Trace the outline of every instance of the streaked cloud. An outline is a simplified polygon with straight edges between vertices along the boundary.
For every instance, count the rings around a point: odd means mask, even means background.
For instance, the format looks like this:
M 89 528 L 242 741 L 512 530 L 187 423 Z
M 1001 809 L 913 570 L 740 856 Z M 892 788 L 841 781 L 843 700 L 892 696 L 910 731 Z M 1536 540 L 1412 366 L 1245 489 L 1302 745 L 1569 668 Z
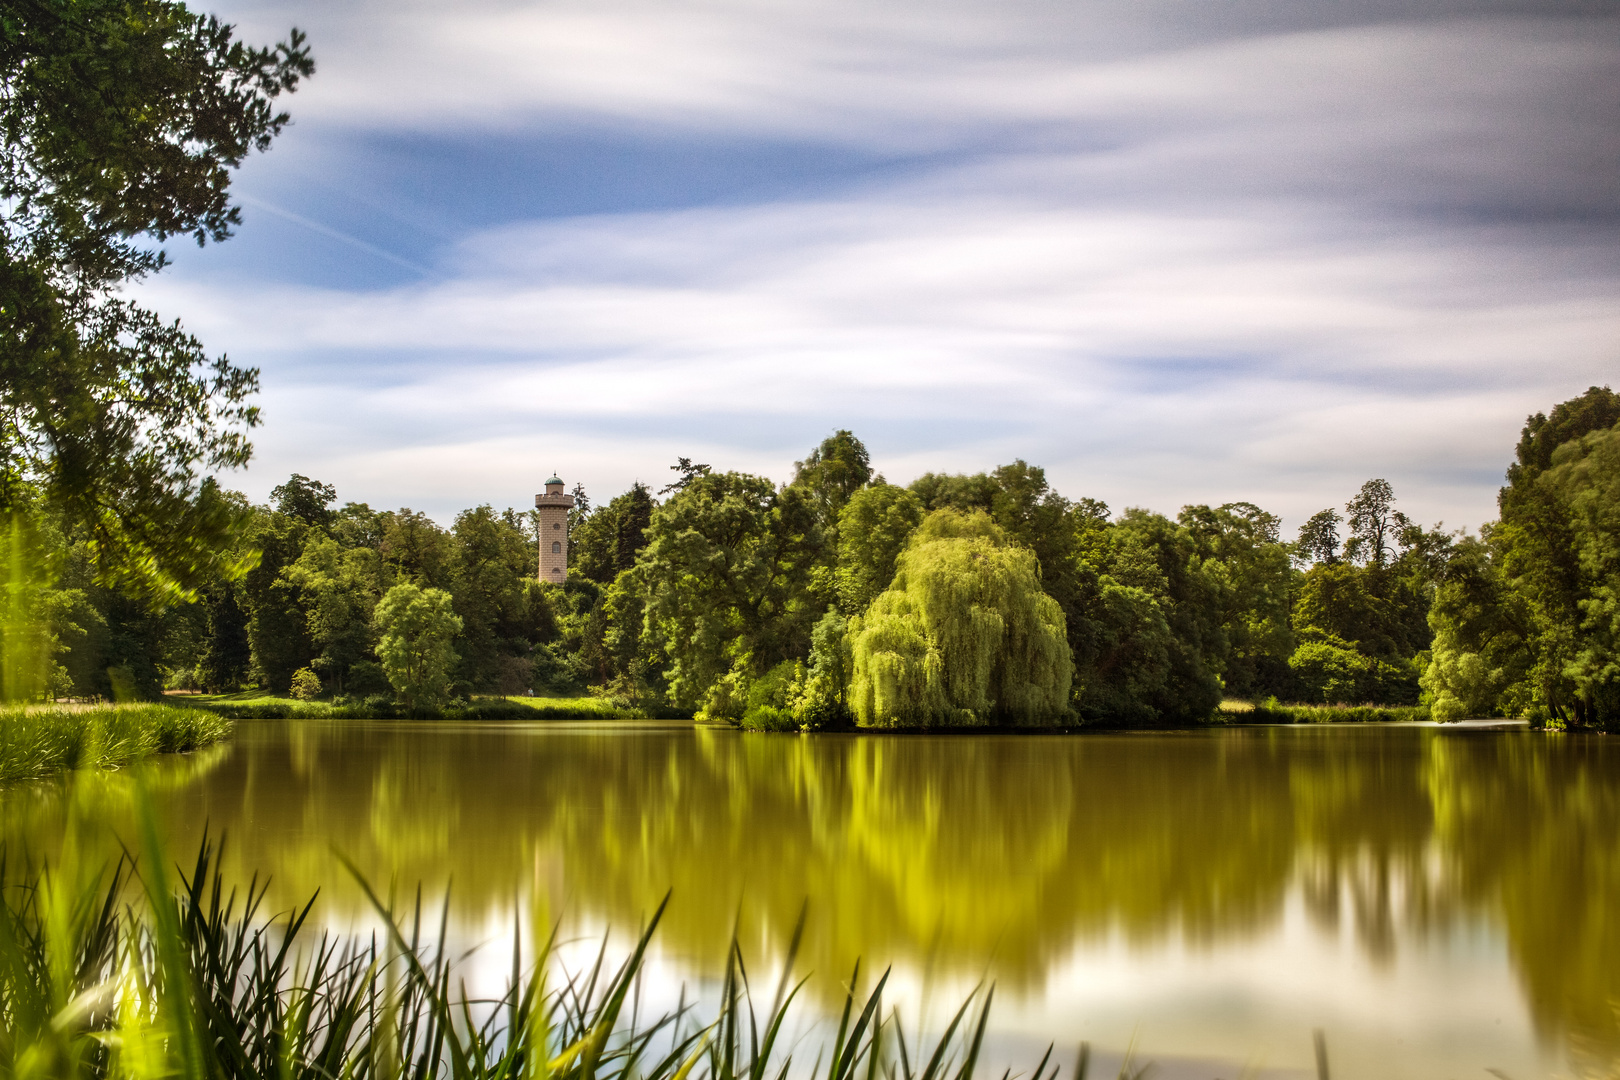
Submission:
M 785 478 L 793 460 L 834 426 L 853 426 L 892 480 L 932 468 L 981 469 L 1018 456 L 1046 464 L 1063 491 L 1173 511 L 1181 502 L 1250 498 L 1295 517 L 1343 499 L 1368 475 L 1389 476 L 1411 512 L 1460 524 L 1484 519 L 1523 415 L 1612 377 L 1620 349 L 1620 34 L 1612 20 L 1451 8 L 1420 19 L 1345 5 L 1330 25 L 1303 5 L 1232 5 L 1224 22 L 1202 6 L 647 4 L 615 3 L 244 8 L 251 33 L 309 20 L 322 65 L 286 145 L 244 171 L 243 190 L 283 216 L 262 215 L 222 254 L 191 256 L 145 291 L 212 343 L 265 368 L 267 424 L 247 487 L 258 495 L 294 468 L 338 483 L 343 496 L 447 512 L 480 501 L 521 504 L 542 474 L 556 468 L 605 497 L 684 453 Z M 481 145 L 541 161 L 595 141 L 615 149 L 585 182 L 609 192 L 590 213 L 570 212 L 554 178 L 488 180 L 487 159 L 446 149 Z M 749 173 L 745 184 L 695 163 L 645 176 L 684 140 Z

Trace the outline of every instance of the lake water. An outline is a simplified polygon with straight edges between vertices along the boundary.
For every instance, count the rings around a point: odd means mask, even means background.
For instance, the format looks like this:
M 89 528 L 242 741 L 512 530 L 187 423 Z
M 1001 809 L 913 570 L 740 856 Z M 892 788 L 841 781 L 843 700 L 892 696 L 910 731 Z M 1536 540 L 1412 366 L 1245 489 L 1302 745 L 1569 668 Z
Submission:
M 1054 1039 L 1065 1061 L 1085 1038 L 1105 1064 L 1133 1042 L 1159 1076 L 1314 1075 L 1310 1032 L 1325 1031 L 1336 1077 L 1614 1076 L 1620 1041 L 1620 740 L 1408 725 L 1235 728 L 1188 733 L 990 736 L 768 736 L 655 724 L 444 724 L 244 721 L 231 743 L 157 765 L 147 782 L 175 858 L 187 862 L 206 828 L 226 835 L 230 875 L 270 874 L 272 906 L 285 909 L 321 890 L 318 918 L 339 929 L 366 929 L 373 917 L 335 853 L 348 855 L 373 882 L 451 894 L 454 932 L 465 943 L 489 939 L 492 970 L 501 971 L 515 910 L 537 900 L 582 935 L 627 934 L 672 890 L 654 970 L 667 984 L 712 985 L 734 928 L 757 971 L 779 959 L 803 904 L 809 903 L 800 969 L 814 971 L 810 1008 L 831 1008 L 854 959 L 893 967 L 901 1000 L 939 1014 L 986 976 L 997 984 L 992 1059 L 1028 1069 Z M 71 820 L 80 844 L 113 851 L 116 836 L 132 840 L 133 777 L 126 772 L 0 791 L 6 843 L 53 852 Z

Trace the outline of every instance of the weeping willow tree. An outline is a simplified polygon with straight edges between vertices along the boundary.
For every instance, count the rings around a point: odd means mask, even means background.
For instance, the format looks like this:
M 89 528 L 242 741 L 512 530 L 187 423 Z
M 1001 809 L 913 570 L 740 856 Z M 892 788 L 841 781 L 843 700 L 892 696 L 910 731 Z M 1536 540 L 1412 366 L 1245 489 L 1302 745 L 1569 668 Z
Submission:
M 1012 545 L 1004 532 L 981 512 L 970 515 L 944 509 L 927 517 L 899 559 L 894 580 L 861 617 L 851 619 L 849 634 L 854 662 L 849 702 L 862 726 L 901 727 L 1055 723 L 1066 713 L 1073 665 L 1059 605 L 1042 591 L 1035 553 Z

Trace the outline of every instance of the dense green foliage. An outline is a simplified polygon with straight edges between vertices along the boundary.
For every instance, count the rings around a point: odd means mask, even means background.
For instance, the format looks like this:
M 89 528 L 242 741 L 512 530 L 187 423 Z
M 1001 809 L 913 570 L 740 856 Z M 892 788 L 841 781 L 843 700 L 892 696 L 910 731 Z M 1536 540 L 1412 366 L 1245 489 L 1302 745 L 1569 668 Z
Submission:
M 378 636 L 376 651 L 385 675 L 407 708 L 437 709 L 450 697 L 450 668 L 457 658 L 452 649 L 452 640 L 465 624 L 453 612 L 450 594 L 435 588 L 422 589 L 408 581 L 394 585 L 377 605 L 374 618 Z M 294 696 L 298 696 L 295 675 Z
M 924 515 L 923 501 L 913 491 L 880 482 L 852 493 L 840 513 L 835 582 L 838 603 L 844 611 L 863 612 L 893 580 L 897 559 Z
M 697 477 L 653 514 L 647 544 L 632 572 L 645 586 L 645 634 L 668 661 L 665 672 L 670 700 L 679 705 L 700 708 L 710 718 L 738 719 L 746 704 L 748 680 L 781 662 L 808 654 L 810 630 L 825 608 L 812 591 L 813 570 L 826 554 L 825 538 L 814 502 L 804 489 L 790 486 L 780 490 L 767 478 L 735 473 L 711 473 Z
M 1436 632 L 1432 661 L 1423 679 L 1443 720 L 1483 712 L 1529 715 L 1537 723 L 1620 728 L 1620 395 L 1595 386 L 1582 395 L 1528 420 L 1499 500 L 1501 517 L 1478 542 L 1464 545 L 1451 558 L 1428 619 Z
M 1056 723 L 1066 714 L 1073 665 L 1058 604 L 1042 591 L 1037 560 L 1029 549 L 1017 546 L 980 510 L 969 516 L 947 509 L 934 512 L 921 524 L 907 549 L 899 556 L 893 582 L 848 629 L 853 660 L 850 696 L 853 712 L 862 724 L 872 726 L 973 726 L 995 722 Z
M 607 506 L 593 512 L 582 488 L 575 487 L 576 504 L 570 524 L 570 575 L 578 575 L 604 585 L 610 585 L 618 574 L 631 568 L 646 543 L 645 531 L 651 522 L 655 501 L 646 485 L 637 483 L 628 491 L 612 500 Z
M 121 287 L 163 268 L 167 259 L 152 243 L 179 236 L 222 242 L 240 220 L 229 200 L 230 173 L 254 150 L 265 150 L 288 121 L 272 104 L 314 70 L 299 32 L 274 49 L 249 48 L 234 38 L 234 28 L 170 0 L 30 0 L 0 13 L 0 394 L 0 510 L 45 510 L 83 541 L 98 583 L 136 592 L 190 598 L 208 577 L 239 568 L 220 560 L 240 517 L 207 474 L 246 463 L 251 449 L 244 435 L 258 420 L 248 399 L 257 386 L 257 373 L 208 356 L 200 341 L 120 294 Z
M 220 487 L 213 474 L 247 462 L 257 371 L 238 368 L 119 291 L 166 265 L 165 240 L 224 241 L 241 219 L 229 196 L 230 171 L 267 148 L 289 120 L 274 104 L 314 71 L 300 33 L 272 49 L 243 46 L 232 27 L 171 0 L 29 0 L 0 12 L 0 500 L 4 602 L 0 617 L 0 698 L 151 698 L 164 684 L 364 699 L 391 690 L 409 707 L 432 708 L 474 693 L 595 690 L 644 708 L 665 705 L 755 727 L 970 723 L 1197 724 L 1226 697 L 1431 706 L 1439 719 L 1500 712 L 1558 725 L 1620 727 L 1620 396 L 1599 387 L 1528 420 L 1500 496 L 1500 518 L 1477 539 L 1424 528 L 1400 511 L 1390 482 L 1372 478 L 1338 510 L 1318 511 L 1288 543 L 1277 518 L 1248 502 L 1183 507 L 1176 517 L 1059 495 L 1039 468 L 1020 460 L 977 475 L 925 474 L 903 489 L 874 474 L 868 449 L 847 429 L 813 447 L 786 485 L 680 458 L 658 495 L 640 483 L 595 511 L 581 488 L 570 521 L 574 574 L 561 589 L 536 582 L 533 522 L 511 510 L 467 509 L 447 530 L 421 513 L 341 506 L 331 486 L 295 475 L 261 508 Z M 972 521 L 972 535 L 934 535 L 940 522 Z
M 1424 706 L 1382 705 L 1286 705 L 1268 701 L 1250 707 L 1222 708 L 1219 718 L 1230 723 L 1301 724 L 1342 723 L 1393 723 L 1430 720 L 1431 710 Z
M 432 711 L 406 706 L 391 692 L 360 699 L 306 700 L 258 695 L 235 695 L 225 698 L 207 696 L 180 700 L 190 707 L 231 719 L 396 719 L 427 715 L 448 720 L 623 719 L 647 718 L 645 713 L 598 696 L 556 697 L 480 697 Z
M 37 569 L 7 593 L 6 636 L 35 674 L 8 689 L 10 696 L 152 696 L 161 685 L 286 693 L 319 694 L 343 710 L 390 693 L 407 708 L 442 708 L 480 694 L 596 694 L 644 716 L 674 711 L 761 730 L 977 724 L 1155 726 L 1208 723 L 1224 699 L 1431 709 L 1437 719 L 1515 714 L 1554 724 L 1616 724 L 1620 554 L 1620 403 L 1597 389 L 1531 423 L 1502 496 L 1503 515 L 1477 538 L 1419 526 L 1398 509 L 1389 483 L 1371 479 L 1342 506 L 1314 514 L 1290 543 L 1277 517 L 1249 502 L 1184 506 L 1175 517 L 1060 496 L 1040 469 L 1021 461 L 972 476 L 926 474 L 904 488 L 873 474 L 864 446 L 841 430 L 814 450 L 787 484 L 683 461 L 659 498 L 642 484 L 596 508 L 576 487 L 570 579 L 562 586 L 539 583 L 533 517 L 483 506 L 460 513 L 448 529 L 412 509 L 380 512 L 338 500 L 331 486 L 295 475 L 262 507 L 226 495 L 249 525 L 231 560 L 257 563 L 240 580 L 223 571 L 203 582 L 197 602 L 151 606 L 96 585 L 82 546 L 45 527 L 0 536 L 12 558 Z M 431 596 L 434 616 L 399 620 Z

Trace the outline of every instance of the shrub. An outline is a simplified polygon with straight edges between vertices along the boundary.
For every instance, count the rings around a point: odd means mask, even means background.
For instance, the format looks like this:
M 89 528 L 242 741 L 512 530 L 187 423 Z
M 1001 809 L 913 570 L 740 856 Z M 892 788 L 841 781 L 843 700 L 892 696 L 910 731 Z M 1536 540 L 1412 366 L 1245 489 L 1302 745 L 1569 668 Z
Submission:
M 305 667 L 297 670 L 292 677 L 291 682 L 290 697 L 300 701 L 309 701 L 318 697 L 323 689 L 318 675 L 310 668 Z
M 796 732 L 800 730 L 800 723 L 792 710 L 769 705 L 750 706 L 739 725 L 746 730 L 773 732 Z
M 749 730 L 772 731 L 798 730 L 799 724 L 792 707 L 794 699 L 805 678 L 804 666 L 794 661 L 783 661 L 750 685 L 747 701 L 747 707 L 740 720 L 740 726 Z
M 737 724 L 741 722 L 749 706 L 749 695 L 753 681 L 746 672 L 749 658 L 745 657 L 737 661 L 736 666 L 714 682 L 704 693 L 701 706 L 695 718 L 701 722 L 724 722 Z

